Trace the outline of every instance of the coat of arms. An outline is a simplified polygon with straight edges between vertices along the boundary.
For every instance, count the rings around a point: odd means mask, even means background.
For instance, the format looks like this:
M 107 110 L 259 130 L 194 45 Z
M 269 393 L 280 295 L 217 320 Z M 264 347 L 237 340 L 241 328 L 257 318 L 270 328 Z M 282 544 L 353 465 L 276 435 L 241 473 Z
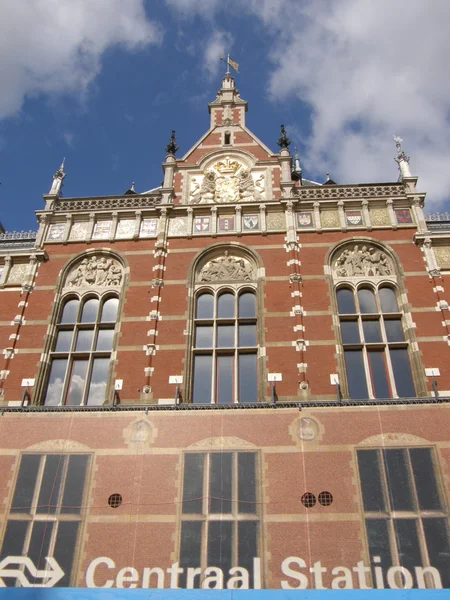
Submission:
M 412 218 L 409 209 L 395 209 L 396 218 L 398 223 L 403 224 L 412 223 Z
M 312 213 L 308 212 L 304 212 L 300 213 L 297 213 L 297 224 L 299 228 L 313 227 L 312 226 Z
M 347 225 L 354 226 L 362 225 L 362 216 L 360 211 L 346 211 L 346 217 Z
M 209 231 L 210 225 L 210 217 L 196 217 L 194 220 L 194 231 L 199 232 L 204 232 Z
M 253 230 L 258 229 L 259 223 L 259 216 L 257 215 L 244 215 L 243 218 L 243 229 L 246 230 Z

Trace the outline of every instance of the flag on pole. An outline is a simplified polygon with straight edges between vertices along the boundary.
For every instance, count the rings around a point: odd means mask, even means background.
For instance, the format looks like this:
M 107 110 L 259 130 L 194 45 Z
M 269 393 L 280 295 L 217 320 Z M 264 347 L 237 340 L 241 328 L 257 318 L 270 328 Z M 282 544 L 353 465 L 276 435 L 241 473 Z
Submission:
M 227 61 L 230 66 L 238 72 L 239 72 L 239 65 L 236 61 L 232 60 L 228 55 L 228 59 Z

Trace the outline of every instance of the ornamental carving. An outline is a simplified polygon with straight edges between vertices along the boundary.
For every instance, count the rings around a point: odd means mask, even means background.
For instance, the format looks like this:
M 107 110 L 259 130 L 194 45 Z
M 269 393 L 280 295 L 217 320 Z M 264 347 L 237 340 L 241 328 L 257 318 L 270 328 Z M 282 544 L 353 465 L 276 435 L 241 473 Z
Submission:
M 292 194 L 302 200 L 309 200 L 332 199 L 336 198 L 341 199 L 350 199 L 376 197 L 382 198 L 387 197 L 395 197 L 400 196 L 405 197 L 405 189 L 402 185 L 370 186 L 372 185 L 351 187 L 331 186 L 325 186 L 320 185 L 311 187 L 293 187 Z
M 333 270 L 333 274 L 337 277 L 352 277 L 375 276 L 389 276 L 393 275 L 394 271 L 391 261 L 387 254 L 371 246 L 362 246 L 356 245 L 352 248 L 348 247 L 342 251 L 338 258 L 334 261 Z
M 202 282 L 229 281 L 251 281 L 254 275 L 252 267 L 249 261 L 244 258 L 236 256 L 232 256 L 226 251 L 224 255 L 211 260 L 205 264 L 200 273 L 198 280 Z
M 123 274 L 123 270 L 118 261 L 112 258 L 101 255 L 96 255 L 89 258 L 85 258 L 77 265 L 71 269 L 67 276 L 65 287 L 117 287 L 121 285 Z
M 228 157 L 218 161 L 206 170 L 203 175 L 192 177 L 190 183 L 189 198 L 189 202 L 194 204 L 205 203 L 231 203 L 245 201 L 257 201 L 265 199 L 265 175 L 262 173 L 251 173 L 247 167 L 238 161 Z
M 112 198 L 109 197 L 95 198 L 71 199 L 61 200 L 56 203 L 54 208 L 56 212 L 94 211 L 105 209 L 132 209 L 145 208 L 162 203 L 162 196 L 159 194 L 150 196 L 128 196 Z

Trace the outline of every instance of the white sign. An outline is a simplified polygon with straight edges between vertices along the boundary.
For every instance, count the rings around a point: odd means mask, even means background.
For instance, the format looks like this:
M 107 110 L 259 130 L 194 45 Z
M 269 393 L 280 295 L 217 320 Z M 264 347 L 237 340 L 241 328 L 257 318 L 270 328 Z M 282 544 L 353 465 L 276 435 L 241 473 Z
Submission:
M 268 373 L 268 381 L 271 382 L 278 381 L 282 381 L 282 374 L 280 373 Z
M 115 382 L 114 388 L 117 392 L 118 391 L 122 390 L 123 384 L 123 380 L 121 379 L 116 379 Z
M 169 384 L 182 384 L 183 382 L 183 376 L 179 375 L 175 376 L 169 376 Z
M 427 377 L 436 376 L 440 376 L 440 372 L 439 368 L 426 368 L 425 371 L 425 373 Z
M 33 387 L 35 384 L 35 379 L 22 379 L 21 387 Z
M 0 562 L 0 587 L 7 587 L 3 581 L 2 577 L 15 578 L 18 583 L 23 587 L 52 587 L 64 576 L 64 572 L 53 557 L 46 557 L 47 565 L 47 569 L 38 570 L 30 558 L 18 556 L 8 556 Z M 27 570 L 32 578 L 42 579 L 42 583 L 30 583 L 27 577 Z M 5 568 L 11 564 L 14 568 Z M 23 565 L 24 568 L 19 568 Z
M 330 374 L 330 384 L 333 385 L 339 384 L 339 378 L 337 374 Z

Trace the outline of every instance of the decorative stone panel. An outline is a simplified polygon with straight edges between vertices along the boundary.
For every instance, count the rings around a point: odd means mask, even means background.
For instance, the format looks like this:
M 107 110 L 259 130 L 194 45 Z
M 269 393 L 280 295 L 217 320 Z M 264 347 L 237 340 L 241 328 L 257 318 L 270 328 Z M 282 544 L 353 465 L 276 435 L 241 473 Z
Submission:
M 223 255 L 215 258 L 207 262 L 203 267 L 197 277 L 199 282 L 237 281 L 250 281 L 254 280 L 255 276 L 253 268 L 250 262 L 243 257 L 230 255 L 227 250 Z
M 391 225 L 390 221 L 389 216 L 385 208 L 370 208 L 370 214 L 371 224 L 374 226 L 389 226 Z
M 394 270 L 391 259 L 385 253 L 374 247 L 365 245 L 361 246 L 356 244 L 351 246 L 347 246 L 338 256 L 334 261 L 332 266 L 334 277 L 340 278 L 353 277 L 366 277 L 391 276 L 394 274 Z
M 340 227 L 339 213 L 336 211 L 327 210 L 329 211 L 321 211 L 320 215 L 321 219 L 321 224 L 323 228 L 336 228 Z
M 283 213 L 279 212 L 268 212 L 266 220 L 267 220 L 267 230 L 281 230 L 285 229 L 285 218 Z
M 84 258 L 74 266 L 70 270 L 66 277 L 65 288 L 94 287 L 120 287 L 123 276 L 123 269 L 119 262 L 113 258 L 99 254 L 89 257 Z
M 442 267 L 450 267 L 450 246 L 433 246 L 434 253 L 437 261 L 438 265 Z

